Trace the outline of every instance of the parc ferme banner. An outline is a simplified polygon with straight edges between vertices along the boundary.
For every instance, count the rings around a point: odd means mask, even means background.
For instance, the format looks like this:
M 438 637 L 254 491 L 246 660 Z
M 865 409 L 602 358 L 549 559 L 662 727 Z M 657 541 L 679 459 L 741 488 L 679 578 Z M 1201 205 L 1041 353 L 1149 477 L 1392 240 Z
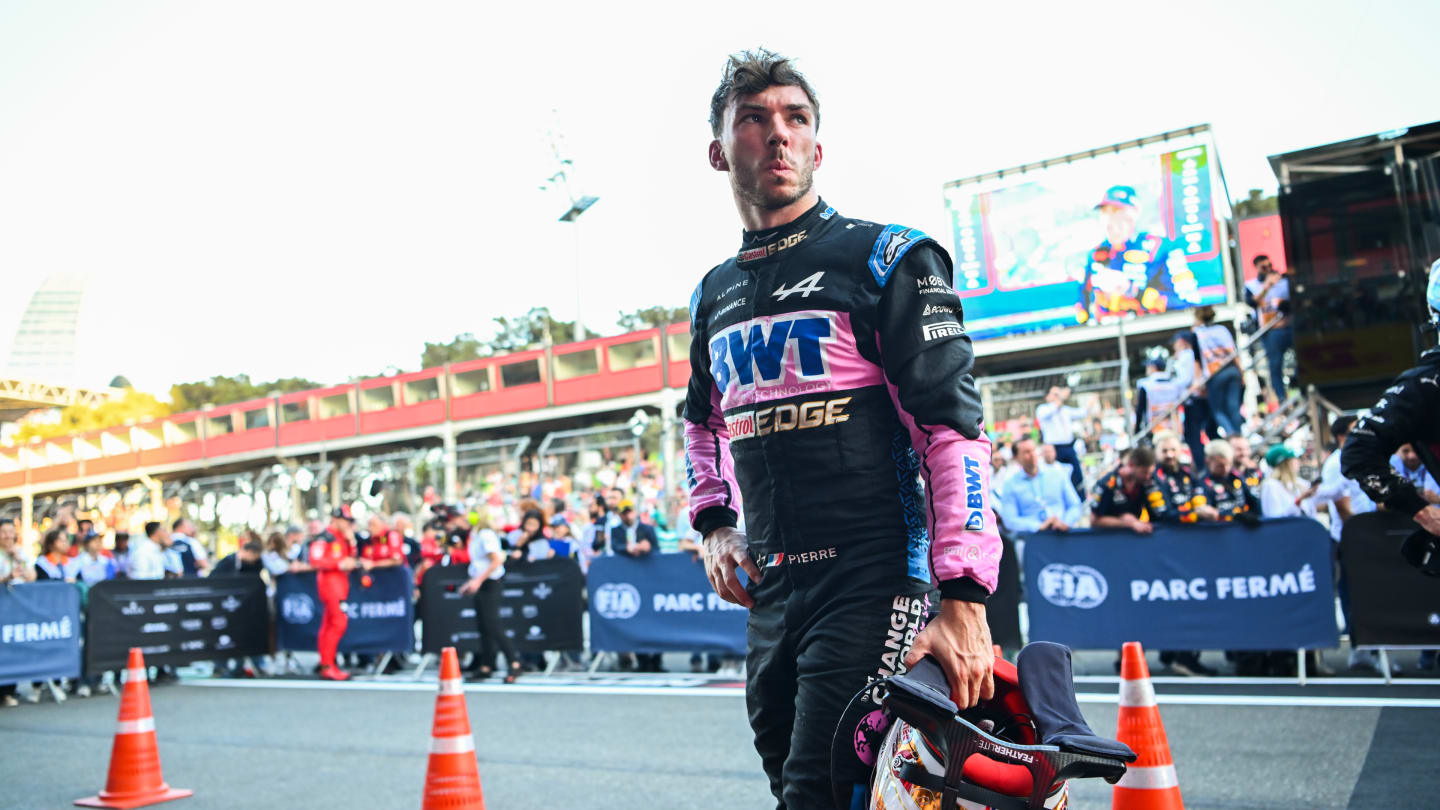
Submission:
M 78 676 L 80 672 L 80 596 L 77 586 L 60 581 L 0 586 L 0 684 Z
M 348 596 L 340 603 L 348 618 L 348 623 L 338 650 L 345 653 L 380 653 L 412 650 L 414 645 L 413 608 L 411 593 L 412 574 L 407 566 L 374 569 L 369 572 L 370 587 L 363 585 L 365 573 L 358 569 L 351 571 Z M 316 651 L 323 604 L 318 595 L 314 571 L 295 574 L 284 574 L 276 578 L 276 649 Z
M 1028 535 L 1023 554 L 1030 639 L 1054 641 L 1079 649 L 1119 648 L 1125 641 L 1138 641 L 1150 648 L 1244 650 L 1330 648 L 1337 645 L 1331 558 L 1332 540 L 1320 523 L 1308 518 L 1268 519 L 1253 527 L 1238 523 L 1159 524 L 1149 537 L 1119 530 L 1044 532 Z
M 593 560 L 587 575 L 589 601 L 591 650 L 601 651 L 667 652 L 671 651 L 727 652 L 743 656 L 746 650 L 745 628 L 748 610 L 720 599 L 712 590 L 701 562 L 689 553 L 649 554 L 638 558 L 626 556 L 603 557 Z

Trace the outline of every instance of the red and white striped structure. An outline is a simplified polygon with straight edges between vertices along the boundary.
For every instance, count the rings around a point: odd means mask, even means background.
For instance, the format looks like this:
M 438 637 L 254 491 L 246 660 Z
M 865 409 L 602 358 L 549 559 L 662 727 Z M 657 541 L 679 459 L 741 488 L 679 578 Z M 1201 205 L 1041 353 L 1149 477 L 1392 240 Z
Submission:
M 164 782 L 155 733 L 155 726 L 149 696 L 146 666 L 140 648 L 130 648 L 108 776 L 105 789 L 96 796 L 75 800 L 76 806 L 111 808 L 135 808 L 191 796 L 194 791 L 172 788 Z
M 447 647 L 443 649 L 439 676 L 439 692 L 437 696 L 428 764 L 421 810 L 485 810 L 480 782 L 474 740 L 469 723 L 457 653 L 454 647 Z
M 1138 758 L 1112 790 L 1112 810 L 1184 810 L 1176 771 L 1161 718 L 1142 646 L 1137 642 L 1126 642 L 1123 648 L 1122 657 L 1117 738 L 1136 752 Z

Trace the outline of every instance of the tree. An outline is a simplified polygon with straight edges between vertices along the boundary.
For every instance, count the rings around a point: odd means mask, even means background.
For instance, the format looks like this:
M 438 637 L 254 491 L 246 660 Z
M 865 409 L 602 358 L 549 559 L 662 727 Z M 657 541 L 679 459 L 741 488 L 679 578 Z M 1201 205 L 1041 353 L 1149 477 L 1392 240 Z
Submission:
M 173 407 L 178 411 L 198 410 L 205 405 L 221 405 L 269 396 L 274 393 L 286 393 L 322 387 L 320 383 L 305 378 L 293 377 L 283 378 L 268 382 L 253 383 L 247 374 L 232 376 L 217 375 L 206 380 L 172 385 L 170 393 Z
M 17 443 L 24 443 L 35 437 L 48 438 L 135 423 L 151 418 L 166 416 L 171 412 L 170 408 L 150 394 L 128 389 L 123 397 L 106 401 L 95 406 L 73 405 L 62 408 L 58 422 L 40 423 L 23 422 L 13 439 Z
M 514 318 L 494 317 L 495 333 L 490 342 L 491 353 L 513 352 L 542 347 L 548 330 L 551 344 L 574 342 L 576 333 L 575 323 L 554 319 L 547 307 L 534 307 L 523 315 Z
M 1268 214 L 1278 213 L 1278 197 L 1271 195 L 1267 195 L 1260 189 L 1251 188 L 1248 192 L 1247 198 L 1242 200 L 1235 200 L 1234 205 L 1236 218 L 1241 219 Z
M 460 362 L 475 359 L 489 354 L 489 348 L 475 337 L 473 333 L 466 332 L 458 335 L 448 343 L 436 343 L 426 342 L 420 360 L 420 368 L 430 368 L 442 366 L 448 363 Z
M 689 313 L 687 307 L 668 307 L 656 305 L 629 313 L 621 313 L 617 322 L 622 329 L 628 332 L 663 327 L 671 324 L 686 322 L 689 318 Z

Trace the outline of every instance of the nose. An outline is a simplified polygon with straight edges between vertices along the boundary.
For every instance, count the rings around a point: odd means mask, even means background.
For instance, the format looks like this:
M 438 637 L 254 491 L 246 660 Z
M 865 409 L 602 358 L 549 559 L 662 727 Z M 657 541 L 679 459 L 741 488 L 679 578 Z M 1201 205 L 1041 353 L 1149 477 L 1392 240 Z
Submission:
M 783 116 L 776 115 L 772 120 L 772 128 L 768 139 L 767 144 L 771 146 L 787 146 L 789 142 L 789 131 Z

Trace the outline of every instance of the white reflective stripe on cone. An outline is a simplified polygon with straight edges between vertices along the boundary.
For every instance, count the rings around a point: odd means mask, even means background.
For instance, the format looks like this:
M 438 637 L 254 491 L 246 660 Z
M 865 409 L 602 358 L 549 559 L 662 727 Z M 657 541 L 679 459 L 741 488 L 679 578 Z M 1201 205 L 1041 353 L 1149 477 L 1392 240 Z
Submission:
M 1120 681 L 1119 707 L 1151 707 L 1156 706 L 1156 699 L 1154 689 L 1151 682 L 1148 678 L 1139 680 L 1124 680 Z
M 148 675 L 145 669 L 141 668 L 129 669 L 124 670 L 125 678 L 125 682 L 142 681 L 147 680 Z
M 439 694 L 446 695 L 452 695 L 463 694 L 462 680 L 458 678 L 453 679 L 443 679 L 439 681 Z
M 1174 764 L 1160 766 L 1144 767 L 1129 766 L 1124 776 L 1116 783 L 1116 787 L 1137 789 L 1163 789 L 1178 787 L 1178 780 Z
M 137 720 L 121 721 L 117 722 L 117 734 L 133 734 L 151 732 L 155 729 L 153 716 Z
M 450 737 L 433 737 L 431 742 L 430 753 L 435 754 L 452 754 L 469 753 L 475 750 L 473 735 L 461 735 Z

